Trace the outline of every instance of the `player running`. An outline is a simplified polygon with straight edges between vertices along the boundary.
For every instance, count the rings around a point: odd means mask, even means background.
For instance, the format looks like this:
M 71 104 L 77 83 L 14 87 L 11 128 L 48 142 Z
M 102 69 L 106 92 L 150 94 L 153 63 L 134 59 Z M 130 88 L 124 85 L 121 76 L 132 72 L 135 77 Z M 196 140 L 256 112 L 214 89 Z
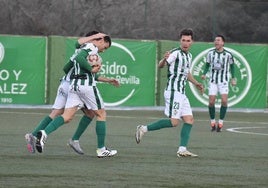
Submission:
M 177 153 L 178 157 L 195 157 L 199 156 L 190 152 L 186 148 L 190 137 L 190 133 L 193 125 L 194 120 L 191 109 L 189 101 L 185 93 L 185 87 L 188 80 L 193 84 L 203 93 L 203 85 L 194 79 L 190 72 L 192 57 L 191 53 L 189 51 L 193 41 L 193 31 L 190 29 L 183 29 L 180 34 L 180 47 L 166 53 L 164 57 L 159 63 L 158 67 L 163 68 L 166 64 L 168 67 L 168 79 L 167 86 L 164 92 L 165 102 L 165 115 L 170 119 L 161 119 L 155 122 L 149 124 L 145 126 L 141 125 L 137 126 L 136 135 L 135 133 L 136 142 L 139 144 L 141 140 L 145 133 L 165 128 L 177 127 L 182 119 L 185 123 L 182 125 L 181 134 L 180 144 Z

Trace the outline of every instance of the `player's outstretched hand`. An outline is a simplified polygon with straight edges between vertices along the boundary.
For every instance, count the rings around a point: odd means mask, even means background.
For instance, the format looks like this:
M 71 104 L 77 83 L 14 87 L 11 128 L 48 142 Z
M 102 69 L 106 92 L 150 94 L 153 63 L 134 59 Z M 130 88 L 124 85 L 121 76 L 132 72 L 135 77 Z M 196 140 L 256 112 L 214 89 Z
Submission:
M 110 79 L 109 83 L 115 86 L 115 87 L 119 87 L 120 85 L 119 81 L 115 79 Z

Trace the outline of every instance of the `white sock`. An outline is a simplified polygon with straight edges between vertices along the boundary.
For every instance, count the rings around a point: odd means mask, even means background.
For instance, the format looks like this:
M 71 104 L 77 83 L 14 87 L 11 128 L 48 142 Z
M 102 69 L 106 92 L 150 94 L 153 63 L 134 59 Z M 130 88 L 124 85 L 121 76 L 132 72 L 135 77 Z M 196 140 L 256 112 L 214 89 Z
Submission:
M 178 151 L 183 152 L 187 150 L 185 146 L 180 146 L 178 150 Z
M 147 126 L 142 126 L 142 131 L 144 132 L 148 132 L 148 130 Z
M 101 147 L 103 148 L 97 148 L 101 151 L 103 151 L 107 148 L 105 147 Z

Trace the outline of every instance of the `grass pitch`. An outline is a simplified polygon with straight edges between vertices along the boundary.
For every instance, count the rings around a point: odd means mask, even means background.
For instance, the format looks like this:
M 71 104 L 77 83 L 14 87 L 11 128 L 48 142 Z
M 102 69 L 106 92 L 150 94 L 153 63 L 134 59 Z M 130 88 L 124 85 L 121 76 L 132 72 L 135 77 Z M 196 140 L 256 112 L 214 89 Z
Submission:
M 24 137 L 25 133 L 32 131 L 36 125 L 51 110 L 37 109 L 1 109 L 0 110 L 0 153 L 0 187 L 77 187 L 117 187 L 160 187 L 215 188 L 219 187 L 228 188 L 233 187 L 264 188 L 268 187 L 268 113 L 248 113 L 228 112 L 223 133 L 211 133 L 208 124 L 208 112 L 194 112 L 195 124 L 192 131 L 188 149 L 200 156 L 196 158 L 177 158 L 176 153 L 179 141 L 180 127 L 146 133 L 140 144 L 136 144 L 134 137 L 137 124 L 144 124 L 164 118 L 163 111 L 108 111 L 106 145 L 118 150 L 118 156 L 100 159 L 96 157 L 96 145 L 95 122 L 94 120 L 79 141 L 86 155 L 79 155 L 73 152 L 66 144 L 68 140 L 73 134 L 82 115 L 80 111 L 71 123 L 65 125 L 49 135 L 43 154 L 36 153 L 32 154 L 28 153 Z M 241 128 L 232 130 L 239 132 L 228 132 L 227 128 Z

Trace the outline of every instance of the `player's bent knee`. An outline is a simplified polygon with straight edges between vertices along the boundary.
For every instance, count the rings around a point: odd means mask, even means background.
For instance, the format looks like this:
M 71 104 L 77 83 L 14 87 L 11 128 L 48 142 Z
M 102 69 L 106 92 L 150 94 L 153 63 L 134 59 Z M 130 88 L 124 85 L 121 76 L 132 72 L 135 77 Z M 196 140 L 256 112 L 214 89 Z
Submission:
M 193 125 L 194 124 L 194 120 L 193 116 L 185 116 L 184 115 L 183 120 L 185 123 Z
M 185 122 L 185 123 L 193 125 L 194 124 L 194 120 L 195 119 L 191 118 L 186 121 Z
M 96 116 L 98 121 L 105 121 L 106 119 L 106 111 L 103 109 L 98 110 L 94 111 L 94 112 Z
M 171 119 L 171 123 L 173 127 L 177 127 L 179 124 L 179 120 L 175 119 Z
M 74 116 L 63 116 L 65 115 L 62 116 L 64 120 L 64 123 L 68 123 L 72 121 L 73 117 Z

